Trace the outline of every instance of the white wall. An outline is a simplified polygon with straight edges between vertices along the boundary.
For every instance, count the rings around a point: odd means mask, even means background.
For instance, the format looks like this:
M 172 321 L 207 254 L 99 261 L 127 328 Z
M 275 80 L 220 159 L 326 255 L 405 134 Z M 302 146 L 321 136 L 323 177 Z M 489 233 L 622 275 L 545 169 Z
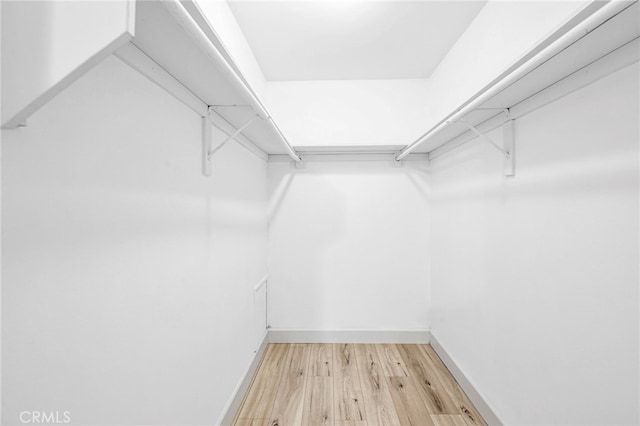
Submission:
M 213 177 L 201 176 L 201 121 L 190 110 L 116 59 L 109 58 L 32 117 L 27 128 L 2 132 L 2 248 L 3 424 L 19 424 L 18 414 L 24 410 L 69 411 L 73 424 L 211 424 L 216 421 L 251 360 L 257 342 L 253 317 L 253 288 L 266 275 L 267 198 L 266 163 L 236 144 L 229 144 L 215 155 Z
M 587 3 L 579 1 L 520 1 L 516 2 L 488 1 L 469 27 L 454 45 L 429 79 L 318 81 L 299 81 L 267 82 L 265 89 L 265 102 L 285 134 L 294 146 L 335 145 L 406 145 L 414 141 L 490 82 L 580 10 Z
M 265 100 L 276 120 L 294 146 L 344 145 L 404 145 L 418 138 L 425 131 L 424 122 L 429 109 L 429 103 L 433 101 L 429 96 L 427 79 L 407 79 L 401 80 L 306 81 L 276 82 L 268 82 L 266 86 Z
M 305 169 L 296 169 L 288 163 L 269 163 L 269 273 L 269 309 L 270 325 L 275 329 L 332 330 L 428 330 L 428 244 L 428 209 L 426 164 L 408 163 L 399 168 L 387 162 L 309 162 Z
M 432 162 L 432 251 L 432 332 L 506 424 L 521 425 L 638 424 L 638 361 L 639 203 L 638 166 L 639 68 L 636 64 L 516 121 L 516 178 L 502 178 L 502 159 L 492 148 L 478 139 Z M 500 141 L 499 130 L 489 135 Z

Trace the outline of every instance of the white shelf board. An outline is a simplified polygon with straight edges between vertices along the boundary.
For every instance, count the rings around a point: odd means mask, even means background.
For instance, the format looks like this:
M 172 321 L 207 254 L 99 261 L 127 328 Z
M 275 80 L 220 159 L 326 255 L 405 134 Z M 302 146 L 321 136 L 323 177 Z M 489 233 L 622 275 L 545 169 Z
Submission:
M 640 36 L 639 2 L 632 2 L 630 6 L 577 41 L 466 115 L 464 119 L 486 132 L 498 127 L 507 117 L 500 111 L 505 108 L 515 110 L 520 105 L 527 104 L 527 112 L 570 93 L 640 59 L 640 51 L 637 47 L 637 41 Z M 444 145 L 457 146 L 476 137 L 469 130 L 460 124 L 451 123 L 425 142 L 413 152 L 440 155 L 448 149 L 441 149 Z M 524 115 L 525 111 L 519 111 L 516 118 Z
M 257 114 L 251 107 L 243 107 L 248 104 L 243 97 L 229 82 L 227 78 L 210 58 L 194 43 L 167 8 L 158 1 L 136 1 L 136 17 L 135 36 L 130 43 L 148 58 L 147 64 L 144 60 L 130 58 L 132 54 L 141 55 L 129 46 L 118 52 L 118 56 L 151 79 L 162 86 L 197 112 L 201 113 L 202 108 L 191 105 L 199 103 L 192 98 L 200 100 L 204 106 L 220 106 L 216 110 L 218 117 L 211 121 L 215 123 L 221 120 L 233 128 L 239 128 Z M 265 120 L 258 120 L 242 132 L 240 137 L 253 144 L 261 151 L 270 154 L 287 154 L 286 150 L 275 131 Z M 168 86 L 166 77 L 157 78 L 158 73 L 164 73 L 170 76 L 173 81 Z M 200 13 L 198 8 L 189 8 L 189 14 Z M 207 20 L 201 19 L 194 19 L 201 24 Z M 151 66 L 161 70 L 150 70 Z M 236 104 L 240 107 L 230 107 Z M 218 45 L 212 41 L 214 47 Z
M 207 56 L 196 46 L 168 10 L 159 1 L 136 1 L 136 29 L 133 43 L 191 91 L 208 104 L 241 104 L 245 103 L 242 96 L 231 88 L 226 79 Z
M 169 11 L 156 1 L 138 1 L 136 7 L 136 33 L 132 43 L 205 105 L 215 106 L 218 121 L 222 121 L 232 128 L 238 128 L 257 114 L 233 87 L 214 62 L 195 45 Z M 552 87 L 563 87 L 566 93 L 576 89 L 567 84 L 561 85 L 555 84 L 597 61 L 607 61 L 606 55 L 640 36 L 638 20 L 638 3 L 634 2 L 630 7 L 604 23 L 558 54 L 465 116 L 465 120 L 475 125 L 501 123 L 507 116 L 500 110 L 514 107 Z M 246 139 L 244 143 L 252 143 L 261 151 L 270 155 L 286 154 L 286 150 L 275 131 L 263 120 L 259 120 L 243 131 L 241 138 Z M 465 138 L 471 139 L 469 131 L 462 125 L 453 123 L 445 127 L 416 149 L 415 153 L 430 153 L 451 141 L 459 141 Z M 380 147 L 368 146 L 346 147 L 342 152 L 337 152 L 337 147 L 296 147 L 302 152 L 319 155 L 334 154 L 380 152 Z M 217 49 L 224 48 L 197 7 L 188 7 L 191 3 L 185 2 L 185 8 Z M 599 66 L 599 75 L 603 77 L 602 66 Z M 229 59 L 228 54 L 223 49 L 222 54 Z M 637 60 L 637 51 L 634 58 L 624 60 Z M 611 73 L 617 65 L 613 62 Z M 580 83 L 584 85 L 584 77 Z

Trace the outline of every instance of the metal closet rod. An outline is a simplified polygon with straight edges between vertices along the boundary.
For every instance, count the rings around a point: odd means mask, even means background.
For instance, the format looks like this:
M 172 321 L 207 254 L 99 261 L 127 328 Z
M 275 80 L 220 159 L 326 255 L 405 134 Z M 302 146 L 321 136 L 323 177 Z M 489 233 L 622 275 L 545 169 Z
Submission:
M 399 162 L 435 134 L 451 123 L 456 121 L 493 97 L 523 77 L 527 74 L 583 37 L 609 19 L 633 4 L 621 1 L 610 1 L 572 28 L 534 56 L 520 65 L 513 71 L 480 93 L 468 103 L 452 113 L 415 141 L 403 149 L 396 158 Z
M 218 69 L 228 80 L 235 89 L 240 92 L 242 96 L 251 106 L 261 118 L 265 120 L 276 133 L 285 147 L 288 155 L 297 162 L 302 160 L 287 140 L 266 109 L 251 89 L 233 69 L 211 42 L 206 35 L 186 9 L 182 5 L 179 0 L 166 0 L 160 2 L 177 21 L 185 32 L 198 47 L 205 54 L 211 59 Z

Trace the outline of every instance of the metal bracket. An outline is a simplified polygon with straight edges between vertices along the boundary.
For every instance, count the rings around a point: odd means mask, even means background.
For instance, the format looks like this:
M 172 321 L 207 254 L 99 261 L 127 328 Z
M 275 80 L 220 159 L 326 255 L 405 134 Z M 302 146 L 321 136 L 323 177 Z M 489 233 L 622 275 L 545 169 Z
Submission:
M 514 120 L 507 120 L 503 125 L 503 148 L 464 119 L 460 118 L 457 122 L 459 122 L 482 139 L 487 142 L 497 150 L 504 156 L 503 169 L 504 176 L 515 176 L 515 155 L 514 148 L 515 150 L 514 126 L 513 124 Z M 509 112 L 508 108 L 505 111 L 508 118 Z
M 230 135 L 220 144 L 216 147 L 212 149 L 212 142 L 211 125 L 209 122 L 208 117 L 203 117 L 203 148 L 202 152 L 203 158 L 203 173 L 206 177 L 211 175 L 211 157 L 228 142 L 236 137 L 244 130 L 256 120 L 261 118 L 259 115 L 255 115 L 244 124 L 235 130 L 235 132 Z
M 504 159 L 503 164 L 503 172 L 504 176 L 510 177 L 515 176 L 515 133 L 514 124 L 515 120 L 507 120 L 503 125 L 503 144 L 504 148 L 509 155 Z
M 252 108 L 252 106 L 251 105 L 235 104 L 230 104 L 226 105 L 210 105 L 209 108 L 212 109 L 217 110 L 223 108 Z
M 293 161 L 293 166 L 297 169 L 306 169 L 307 165 L 307 162 L 303 159 L 302 155 L 299 155 L 300 159 L 300 161 Z
M 235 132 L 227 137 L 223 142 L 213 149 L 208 151 L 207 156 L 207 160 L 210 160 L 212 156 L 228 142 L 233 139 L 237 136 L 246 128 L 254 122 L 255 120 L 261 118 L 257 114 L 244 124 L 238 128 L 237 128 Z
M 478 136 L 487 142 L 492 146 L 503 154 L 507 158 L 509 157 L 509 153 L 490 138 L 478 130 L 472 125 L 462 118 L 457 121 L 462 124 Z
M 212 164 L 209 158 L 208 152 L 210 152 L 212 145 L 212 125 L 209 121 L 208 117 L 202 117 L 202 172 L 204 176 L 211 176 L 212 172 Z
M 510 109 L 508 108 L 498 107 L 500 108 L 477 108 L 474 110 L 490 110 L 488 111 L 495 110 L 502 111 L 502 113 L 504 113 L 506 117 L 504 118 L 508 118 L 510 115 Z

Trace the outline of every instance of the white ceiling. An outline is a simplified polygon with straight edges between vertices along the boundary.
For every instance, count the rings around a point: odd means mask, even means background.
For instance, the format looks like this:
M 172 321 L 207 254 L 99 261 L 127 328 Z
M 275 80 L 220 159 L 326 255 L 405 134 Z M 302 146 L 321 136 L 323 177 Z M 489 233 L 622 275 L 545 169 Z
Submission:
M 452 46 L 476 16 L 487 1 L 379 1 L 375 0 L 311 1 L 257 1 L 229 0 L 229 4 L 265 76 L 268 81 L 301 80 L 357 80 L 422 78 L 429 77 Z

